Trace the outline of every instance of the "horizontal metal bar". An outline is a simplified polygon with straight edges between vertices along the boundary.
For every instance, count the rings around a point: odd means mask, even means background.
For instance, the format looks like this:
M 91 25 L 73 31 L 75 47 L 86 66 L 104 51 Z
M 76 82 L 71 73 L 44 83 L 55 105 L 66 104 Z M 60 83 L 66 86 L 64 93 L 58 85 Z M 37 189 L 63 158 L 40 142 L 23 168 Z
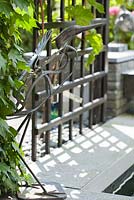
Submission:
M 53 55 L 52 53 L 51 57 L 47 57 L 46 55 L 46 51 L 43 51 L 41 55 L 39 57 L 39 66 L 40 64 L 43 70 L 43 66 L 47 66 L 45 65 L 55 61 L 60 60 L 62 56 L 63 55 L 58 53 L 57 55 L 57 49 L 53 49 L 52 51 Z M 78 49 L 77 51 L 77 55 L 75 51 L 70 51 L 66 52 L 66 54 L 69 58 L 73 58 L 78 57 L 88 54 L 90 54 L 92 52 L 93 48 L 92 47 L 88 47 L 90 48 L 87 48 L 83 50 Z M 26 58 L 26 53 L 25 56 Z
M 89 48 L 86 48 L 82 50 L 78 49 L 80 50 L 77 50 L 77 56 L 79 57 L 84 55 L 89 54 L 92 52 L 93 48 L 91 47 L 87 47 Z M 76 52 L 72 51 L 68 52 L 67 51 L 67 55 L 70 57 L 68 58 L 72 58 L 76 57 Z
M 57 28 L 66 28 L 72 25 L 75 25 L 77 23 L 74 21 L 64 21 L 60 22 L 52 22 L 44 23 L 44 28 L 47 29 L 51 29 L 54 28 L 52 29 Z M 38 29 L 42 29 L 42 23 L 37 23 L 38 27 Z
M 101 98 L 96 99 L 91 102 L 89 102 L 83 105 L 83 107 L 76 108 L 76 109 L 71 112 L 69 112 L 65 114 L 61 117 L 57 117 L 56 119 L 50 121 L 50 122 L 42 124 L 38 124 L 36 128 L 35 127 L 35 132 L 36 134 L 40 134 L 45 131 L 50 130 L 55 126 L 59 126 L 57 125 L 62 124 L 70 120 L 70 119 L 74 119 L 75 118 L 84 112 L 85 112 L 94 108 L 97 106 L 98 106 L 105 103 L 107 98 L 103 97 Z
M 63 21 L 59 22 L 61 21 L 57 22 L 52 22 L 44 23 L 44 25 L 45 29 L 60 28 L 64 29 L 65 28 L 70 27 L 68 26 L 74 25 L 76 24 L 75 20 L 71 21 Z M 100 25 L 98 26 L 106 25 L 107 23 L 107 19 L 105 18 L 97 18 L 93 20 L 92 19 L 91 25 L 91 29 L 93 25 L 98 24 Z M 38 29 L 42 29 L 42 23 L 40 22 L 37 23 Z
M 92 20 L 92 24 L 101 23 L 103 24 L 101 25 L 106 25 L 108 21 L 107 18 L 96 18 Z
M 68 81 L 67 83 L 63 84 L 63 86 L 57 90 L 57 93 L 60 93 L 66 90 L 72 89 L 73 88 L 79 85 L 95 80 L 105 77 L 107 73 L 104 71 L 100 71 L 102 72 L 95 72 L 94 74 L 90 74 L 82 78 L 75 79 L 74 81 Z M 40 98 L 46 97 L 46 92 L 45 90 L 43 91 L 38 92 L 34 95 L 36 95 L 36 100 L 38 100 Z
M 47 57 L 46 52 L 45 50 L 41 52 L 41 53 L 38 59 L 39 59 L 39 65 L 45 65 L 56 60 L 60 59 L 61 55 L 62 54 L 57 55 L 56 53 L 57 49 L 52 49 L 52 53 L 53 53 L 51 56 L 51 58 Z M 83 50 L 78 49 L 77 51 L 77 55 L 76 52 L 72 51 L 69 51 L 65 53 L 67 54 L 69 58 L 73 58 L 77 56 L 78 57 L 85 55 L 89 55 L 92 52 L 93 48 L 91 47 L 87 47 L 89 48 L 86 48 Z M 29 53 L 24 53 L 24 57 L 27 61 L 28 60 L 35 54 L 32 52 L 27 52 Z M 104 45 L 102 51 L 100 52 L 104 52 L 108 50 L 107 49 L 106 45 Z

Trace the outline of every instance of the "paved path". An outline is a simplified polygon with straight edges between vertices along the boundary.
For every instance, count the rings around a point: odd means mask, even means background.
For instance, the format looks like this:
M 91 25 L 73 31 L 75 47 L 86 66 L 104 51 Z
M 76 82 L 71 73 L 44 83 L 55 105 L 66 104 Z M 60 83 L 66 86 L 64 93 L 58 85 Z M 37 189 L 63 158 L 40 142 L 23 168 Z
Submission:
M 108 186 L 130 167 L 134 162 L 134 116 L 125 114 L 119 116 L 108 121 L 103 125 L 92 130 L 85 128 L 82 136 L 77 134 L 74 141 L 70 141 L 66 143 L 60 148 L 52 149 L 50 155 L 46 155 L 43 157 L 38 157 L 38 160 L 36 162 L 32 162 L 28 159 L 29 164 L 38 177 L 42 182 L 47 181 L 55 181 L 61 184 L 64 188 L 68 195 L 68 200 L 73 199 L 80 199 L 84 200 L 89 199 L 95 200 L 108 199 L 112 200 L 117 198 L 123 200 L 134 199 L 131 197 L 115 196 L 107 194 L 101 192 Z M 78 133 L 78 129 L 74 130 Z M 25 149 L 28 145 L 24 145 Z

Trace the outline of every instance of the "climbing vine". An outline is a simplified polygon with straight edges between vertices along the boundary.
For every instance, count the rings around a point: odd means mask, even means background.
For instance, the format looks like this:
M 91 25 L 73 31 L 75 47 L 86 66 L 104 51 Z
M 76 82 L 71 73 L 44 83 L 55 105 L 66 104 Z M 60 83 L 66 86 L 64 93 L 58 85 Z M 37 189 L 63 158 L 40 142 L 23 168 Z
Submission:
M 23 57 L 23 52 L 20 46 L 21 42 L 22 44 L 21 38 L 20 29 L 24 29 L 28 31 L 32 31 L 32 28 L 37 25 L 32 16 L 33 9 L 32 0 L 1 0 L 0 5 L 0 196 L 7 193 L 15 193 L 18 189 L 18 184 L 25 178 L 27 178 L 27 176 L 22 168 L 22 164 L 21 163 L 17 152 L 20 152 L 18 145 L 16 141 L 17 131 L 12 127 L 7 124 L 7 116 L 12 115 L 16 109 L 15 100 L 18 89 L 23 85 L 23 82 L 18 80 L 18 77 L 22 69 L 23 70 L 27 70 L 28 68 Z M 17 172 L 21 167 L 21 173 Z

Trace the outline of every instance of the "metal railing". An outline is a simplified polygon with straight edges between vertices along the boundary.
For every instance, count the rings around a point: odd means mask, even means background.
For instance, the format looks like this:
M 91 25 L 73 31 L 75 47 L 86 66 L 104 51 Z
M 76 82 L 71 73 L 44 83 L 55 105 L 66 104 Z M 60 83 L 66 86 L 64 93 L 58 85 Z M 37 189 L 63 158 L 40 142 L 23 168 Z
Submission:
M 94 10 L 92 11 L 96 14 L 96 18 L 93 23 L 89 29 L 94 28 L 102 35 L 104 47 L 102 51 L 96 58 L 93 64 L 90 65 L 88 69 L 85 70 L 85 65 L 86 55 L 91 53 L 92 48 L 85 49 L 85 35 L 86 34 L 82 33 L 82 38 L 79 50 L 76 52 L 70 49 L 69 50 L 65 49 L 63 50 L 64 58 L 62 58 L 62 52 L 58 54 L 53 53 L 52 40 L 50 39 L 47 44 L 46 51 L 46 56 L 39 59 L 38 66 L 45 67 L 45 71 L 51 71 L 53 60 L 55 64 L 59 59 L 63 65 L 65 62 L 67 67 L 60 71 L 56 76 L 57 85 L 53 87 L 54 91 L 46 101 L 43 106 L 43 122 L 39 124 L 37 122 L 37 112 L 33 112 L 32 117 L 32 160 L 35 161 L 36 157 L 37 135 L 42 134 L 45 136 L 45 152 L 50 154 L 50 137 L 52 128 L 56 126 L 57 128 L 57 137 L 58 139 L 57 146 L 60 147 L 62 146 L 62 127 L 64 123 L 68 123 L 69 127 L 68 138 L 69 140 L 73 140 L 73 133 L 72 135 L 74 120 L 79 117 L 79 134 L 83 134 L 82 130 L 83 130 L 84 113 L 88 111 L 88 127 L 92 129 L 93 125 L 101 123 L 105 121 L 106 97 L 107 56 L 108 28 L 108 8 L 109 2 L 104 0 L 99 0 L 98 2 L 104 5 L 105 14 L 101 14 Z M 63 29 L 75 24 L 75 20 L 69 21 L 65 21 L 65 0 L 60 0 L 60 22 L 53 22 L 52 17 L 52 0 L 47 0 L 47 20 L 44 24 L 45 29 L 57 29 L 60 33 Z M 74 101 L 71 97 L 68 102 L 64 104 L 64 91 L 68 91 L 70 95 L 71 94 L 75 94 L 75 90 L 79 85 L 79 98 L 84 100 L 85 96 L 85 89 L 84 84 L 87 84 L 88 89 L 88 102 L 81 101 L 76 109 Z M 33 109 L 39 100 L 48 96 L 48 87 L 46 82 L 45 85 L 45 89 L 41 91 L 36 92 L 36 84 L 32 93 L 32 107 Z M 52 111 L 51 105 L 55 98 L 58 104 L 58 108 L 57 109 L 58 115 L 55 119 L 51 119 L 51 115 Z M 34 43 L 33 46 L 33 50 L 35 50 L 38 38 L 38 33 L 39 29 L 34 29 L 33 39 Z M 39 1 L 35 0 L 36 18 L 38 15 L 38 2 Z M 68 106 L 68 112 L 63 113 L 65 106 Z M 70 45 L 75 48 L 74 40 L 72 40 Z M 72 5 L 76 4 L 76 0 L 72 0 Z M 48 74 L 49 79 L 52 81 L 52 76 Z M 86 1 L 82 0 L 82 6 Z M 47 58 L 50 62 L 45 62 Z

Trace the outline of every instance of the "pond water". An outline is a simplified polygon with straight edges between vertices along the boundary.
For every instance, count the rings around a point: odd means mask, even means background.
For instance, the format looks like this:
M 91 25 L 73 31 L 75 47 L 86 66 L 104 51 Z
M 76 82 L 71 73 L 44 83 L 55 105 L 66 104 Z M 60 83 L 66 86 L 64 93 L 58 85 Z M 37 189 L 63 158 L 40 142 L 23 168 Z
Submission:
M 124 183 L 122 183 L 118 189 L 113 193 L 116 194 L 128 196 L 134 196 L 134 172 L 129 176 L 131 177 L 127 177 L 129 178 L 125 180 Z
M 134 165 L 131 166 L 131 167 L 120 176 L 111 184 L 102 192 L 108 193 L 121 195 L 130 196 L 134 196 Z

